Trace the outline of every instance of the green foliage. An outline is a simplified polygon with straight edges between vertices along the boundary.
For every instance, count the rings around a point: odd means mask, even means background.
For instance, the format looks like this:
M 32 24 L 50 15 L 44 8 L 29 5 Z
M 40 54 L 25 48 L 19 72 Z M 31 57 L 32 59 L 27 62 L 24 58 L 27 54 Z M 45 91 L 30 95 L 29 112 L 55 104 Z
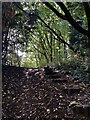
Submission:
M 75 58 L 74 56 L 73 60 L 70 60 L 66 62 L 61 63 L 59 67 L 62 72 L 67 72 L 65 71 L 69 72 L 67 71 L 71 72 L 72 75 L 75 80 L 89 80 L 90 74 L 89 76 L 90 63 L 86 58 L 86 62 L 85 59 L 83 62 L 83 59 L 79 58 Z
M 10 22 L 10 20 L 9 18 L 10 23 L 8 32 L 7 36 L 7 40 L 6 40 L 8 44 L 7 47 L 8 48 L 6 54 L 7 61 L 12 61 L 13 64 L 17 58 L 14 54 L 15 52 L 18 56 L 18 57 L 21 61 L 21 66 L 32 67 L 44 66 L 48 64 L 55 65 L 59 63 L 70 61 L 74 61 L 75 57 L 74 57 L 76 53 L 72 52 L 69 48 L 68 46 L 61 42 L 57 35 L 65 41 L 65 42 L 70 43 L 70 45 L 77 51 L 77 55 L 78 57 L 78 53 L 84 56 L 90 57 L 88 50 L 87 51 L 86 46 L 87 38 L 83 35 L 78 32 L 66 21 L 59 18 L 47 7 L 42 3 L 40 2 L 31 4 L 22 2 L 24 3 L 13 3 L 13 7 L 15 12 L 15 14 Z M 79 2 L 73 3 L 67 2 L 69 3 L 65 3 L 66 7 L 67 7 L 71 14 L 74 18 L 82 27 L 87 28 L 86 16 L 84 10 L 82 3 L 77 3 Z M 57 10 L 63 14 L 65 14 L 63 12 L 57 4 L 53 3 L 51 3 Z M 5 39 L 6 33 L 7 32 L 4 32 L 3 38 L 4 48 L 7 46 L 6 45 Z M 49 29 L 47 28 L 46 24 L 51 28 L 52 28 L 56 34 L 55 34 Z M 19 51 L 23 53 L 24 51 L 26 56 L 20 55 L 19 57 Z M 3 18 L 4 16 L 5 11 L 5 7 L 3 7 Z M 45 23 L 45 24 L 38 18 L 38 15 Z M 25 12 L 23 11 L 22 10 L 22 9 L 26 11 Z M 6 30 L 4 28 L 3 31 L 5 31 Z M 12 57 L 10 56 L 13 56 L 13 59 L 11 59 Z M 3 54 L 4 52 L 5 49 L 3 50 Z M 82 12 L 81 10 L 82 8 Z
M 32 53 L 28 53 L 27 55 L 22 58 L 21 63 L 22 68 L 23 67 L 28 67 L 26 68 L 31 67 L 36 67 L 36 60 L 33 54 Z

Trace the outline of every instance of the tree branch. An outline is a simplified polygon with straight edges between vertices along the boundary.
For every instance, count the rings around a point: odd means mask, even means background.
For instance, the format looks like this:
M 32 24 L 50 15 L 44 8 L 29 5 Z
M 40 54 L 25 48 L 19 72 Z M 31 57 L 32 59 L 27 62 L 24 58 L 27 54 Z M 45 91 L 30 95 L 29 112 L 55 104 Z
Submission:
M 47 2 L 43 2 L 46 6 L 52 10 L 56 15 L 64 20 L 66 20 L 66 17 L 62 14 L 57 11 L 51 4 Z
M 76 52 L 72 46 L 63 40 L 52 28 L 50 28 L 50 26 L 45 23 L 44 20 L 43 21 L 41 17 L 35 14 L 41 20 L 41 22 L 43 22 L 45 26 L 51 31 L 54 33 L 54 35 L 56 35 L 59 41 L 60 40 L 62 43 L 66 44 L 71 50 L 73 50 L 74 52 Z M 59 14 L 58 13 L 59 17 L 63 15 L 57 11 L 55 8 L 53 9 L 53 6 L 52 5 L 50 5 L 51 8 L 52 8 L 52 10 L 55 10 L 55 13 L 56 11 L 58 12 Z M 26 12 L 22 8 L 17 5 L 17 7 L 25 13 L 27 14 L 27 12 Z M 47 4 L 49 8 L 49 3 Z M 44 2 L 46 4 L 46 2 Z M 57 14 L 57 13 L 56 13 Z M 64 18 L 65 18 L 65 17 Z
M 49 8 L 59 17 L 64 20 L 66 20 L 78 31 L 84 35 L 89 36 L 90 34 L 88 31 L 89 30 L 86 30 L 79 25 L 72 17 L 70 13 L 62 2 L 56 2 L 56 4 L 60 6 L 60 8 L 64 11 L 65 15 L 65 16 L 58 12 L 51 4 L 47 2 L 43 2 L 43 0 L 40 0 Z
M 58 39 L 56 40 L 59 40 L 63 43 L 67 45 L 69 48 L 75 52 L 76 52 L 73 47 L 62 39 L 51 27 L 50 29 L 50 26 L 45 23 L 43 19 L 42 21 L 42 19 L 40 16 L 36 16 L 41 20 L 41 22 L 43 22 L 46 27 L 51 31 L 53 31 L 51 32 L 55 34 L 53 35 L 56 35 Z
M 89 34 L 88 30 L 86 30 L 79 25 L 72 17 L 70 13 L 62 2 L 56 2 L 58 6 L 59 4 L 60 8 L 64 11 L 66 18 L 66 19 L 75 29 L 84 35 L 89 36 L 90 32 Z
M 88 30 L 89 32 L 90 33 L 90 6 L 88 2 L 83 2 L 84 7 L 87 19 L 88 25 Z M 90 36 L 90 34 L 89 33 L 89 36 Z

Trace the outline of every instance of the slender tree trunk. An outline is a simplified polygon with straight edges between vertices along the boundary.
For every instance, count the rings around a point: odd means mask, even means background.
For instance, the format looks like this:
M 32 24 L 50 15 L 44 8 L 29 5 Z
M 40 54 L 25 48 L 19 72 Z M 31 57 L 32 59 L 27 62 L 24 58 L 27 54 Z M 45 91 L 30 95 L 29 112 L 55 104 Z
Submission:
M 84 6 L 87 19 L 88 27 L 88 31 L 89 35 L 88 36 L 87 47 L 90 48 L 90 2 L 83 2 L 83 4 Z
M 64 43 L 64 56 L 65 58 L 63 59 L 67 59 L 67 54 L 66 45 Z
M 87 48 L 89 48 L 90 50 L 90 1 L 88 2 L 83 2 L 84 8 L 85 8 L 86 18 L 87 16 L 88 29 L 89 35 L 88 35 Z M 90 55 L 87 59 L 87 62 L 90 63 Z M 90 66 L 88 66 L 88 71 L 90 71 Z M 90 74 L 88 74 L 88 78 L 90 78 Z
M 53 42 L 52 37 L 52 33 L 50 33 L 50 42 L 51 46 L 50 51 L 50 61 L 52 64 L 52 51 L 53 53 L 52 48 L 52 40 Z

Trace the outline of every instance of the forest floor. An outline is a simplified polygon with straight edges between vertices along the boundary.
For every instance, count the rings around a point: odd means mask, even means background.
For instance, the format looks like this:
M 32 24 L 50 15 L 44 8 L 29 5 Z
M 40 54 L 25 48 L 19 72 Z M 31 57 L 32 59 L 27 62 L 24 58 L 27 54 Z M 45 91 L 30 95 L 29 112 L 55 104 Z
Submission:
M 73 75 L 66 73 L 62 73 L 59 70 L 58 77 L 51 75 L 50 76 L 46 75 L 44 69 L 42 68 L 32 69 L 22 68 L 11 66 L 13 67 L 7 66 L 3 66 L 2 69 L 2 110 L 3 114 L 2 120 L 16 120 L 20 119 L 27 120 L 73 120 L 90 120 L 90 80 L 83 80 L 73 79 Z

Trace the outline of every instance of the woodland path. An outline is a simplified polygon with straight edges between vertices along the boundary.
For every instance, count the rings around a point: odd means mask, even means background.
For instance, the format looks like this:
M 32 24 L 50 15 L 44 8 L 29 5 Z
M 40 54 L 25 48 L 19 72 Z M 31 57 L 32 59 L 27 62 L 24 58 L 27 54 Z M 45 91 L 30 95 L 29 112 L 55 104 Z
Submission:
M 45 73 L 43 68 L 37 69 L 31 69 L 15 67 L 3 66 L 2 84 L 2 97 L 3 99 L 2 104 L 3 112 L 3 116 L 2 120 L 11 120 L 9 119 L 16 120 L 20 119 L 29 120 L 77 120 L 90 120 L 90 82 L 88 81 L 73 80 L 72 76 L 68 74 L 60 74 L 60 77 L 56 78 L 51 77 L 52 75 L 48 77 Z

